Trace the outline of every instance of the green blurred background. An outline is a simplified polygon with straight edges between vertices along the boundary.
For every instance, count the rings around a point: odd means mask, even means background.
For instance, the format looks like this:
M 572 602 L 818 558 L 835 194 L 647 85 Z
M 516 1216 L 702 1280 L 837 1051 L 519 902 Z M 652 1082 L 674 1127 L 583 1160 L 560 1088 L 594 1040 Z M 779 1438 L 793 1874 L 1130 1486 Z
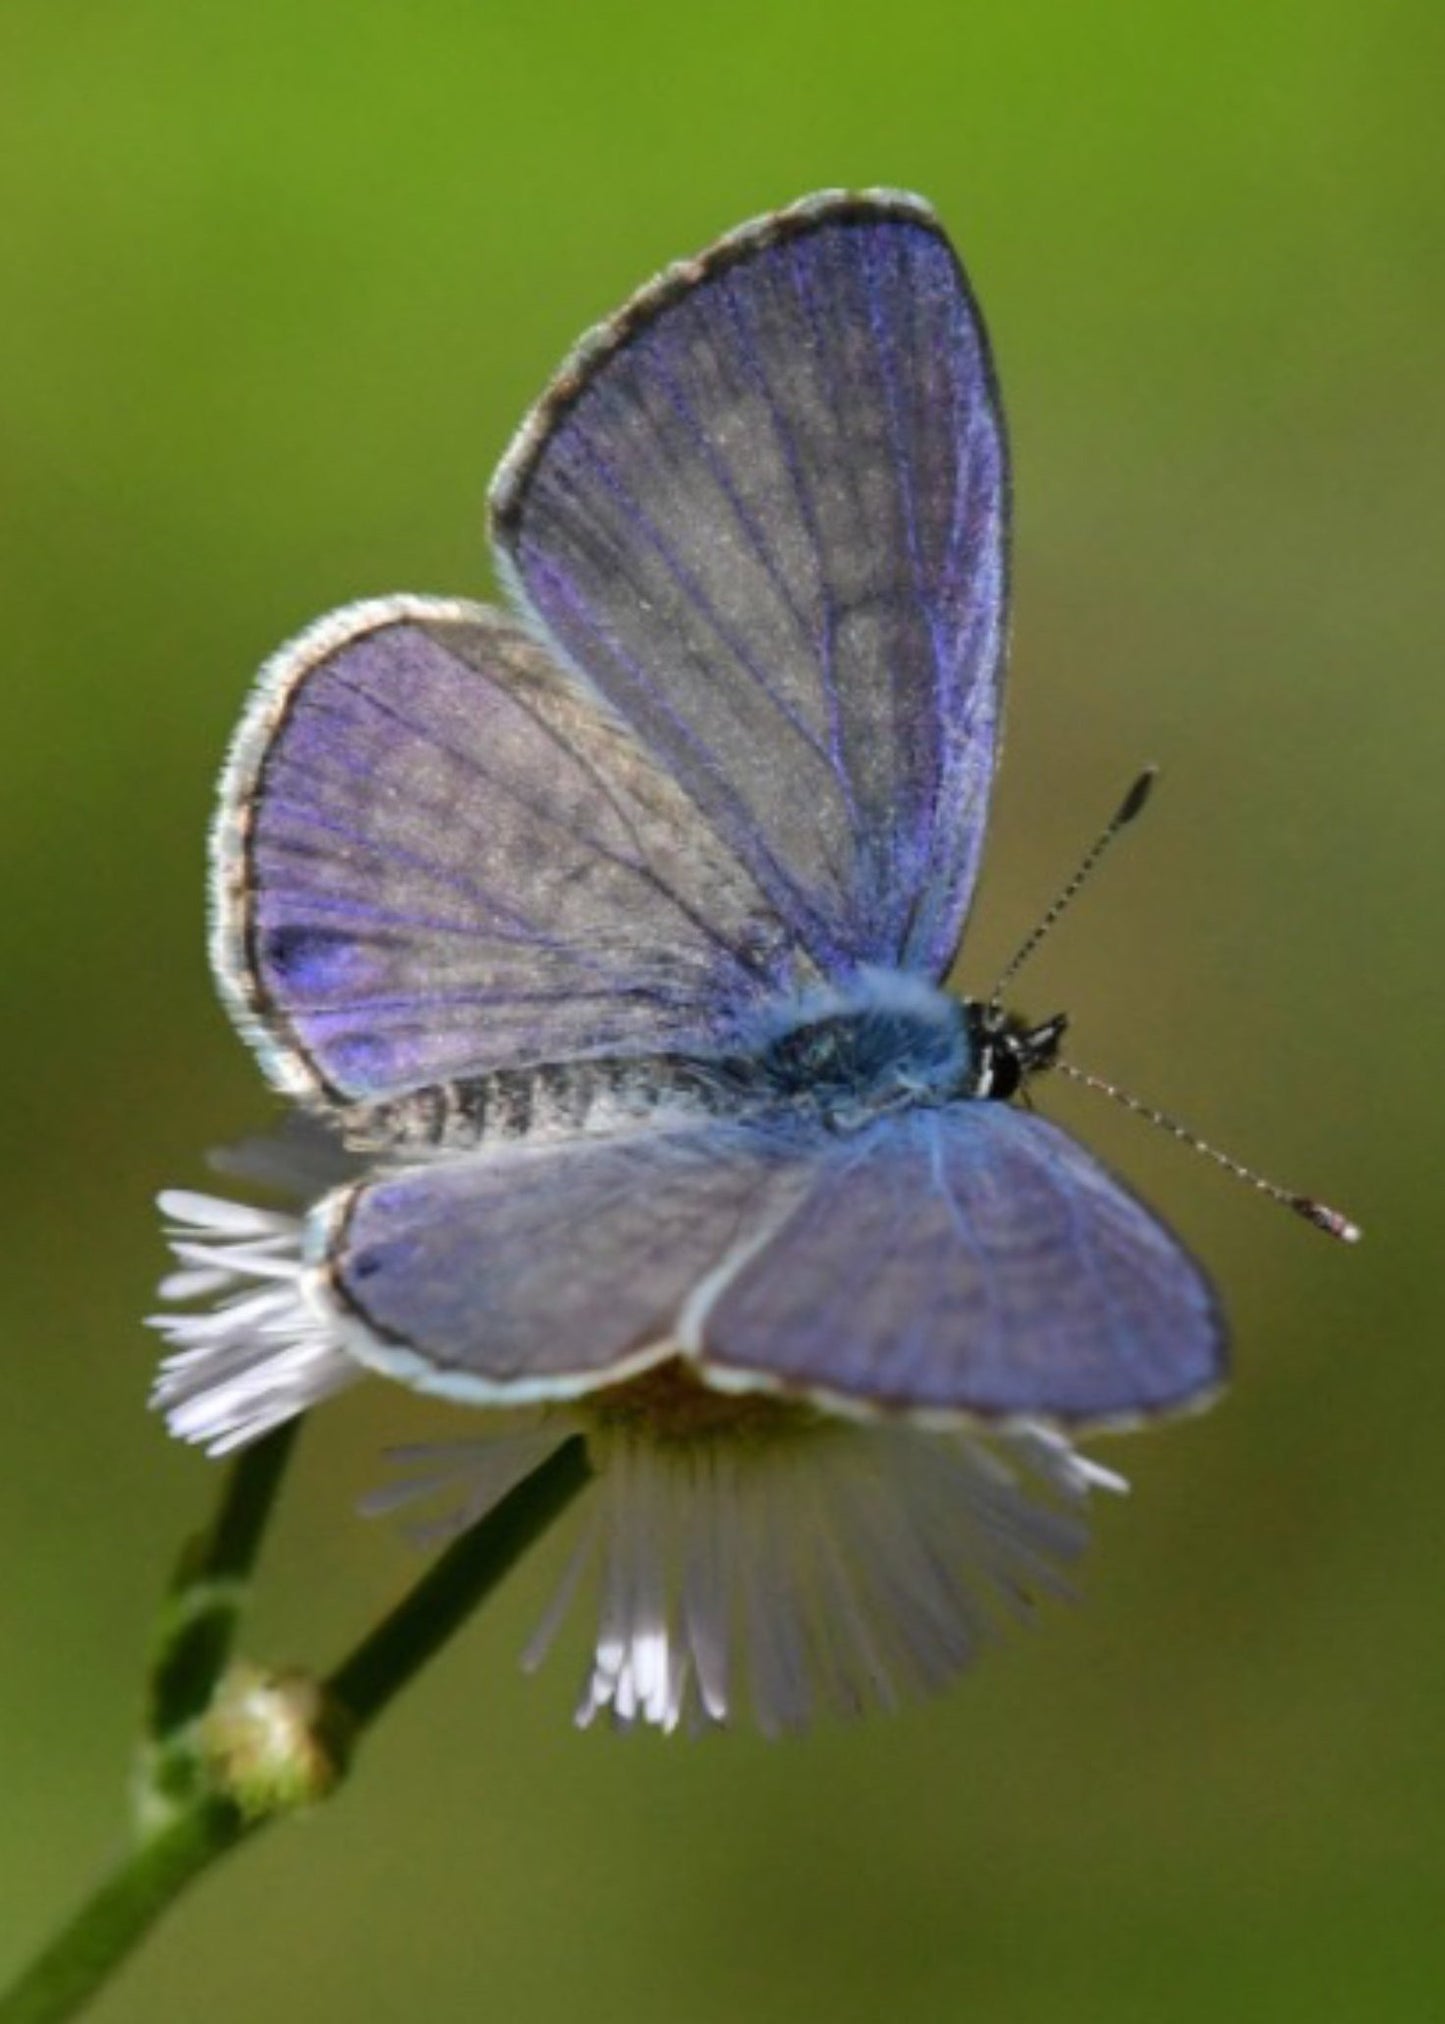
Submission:
M 573 1735 L 567 1666 L 522 1681 L 514 1657 L 557 1562 L 550 1545 L 386 1722 L 336 1805 L 264 1839 L 185 1903 L 101 2004 L 105 2019 L 516 2018 L 782 2024 L 804 2013 L 853 2020 L 1415 2019 L 1445 2013 L 1439 1080 L 1445 262 L 1438 7 L 1360 0 L 1218 5 L 512 5 L 8 3 L 0 22 L 0 625 L 5 657 L 0 930 L 7 1045 L 0 1505 L 0 1980 L 115 1850 L 151 1608 L 171 1555 L 216 1484 L 143 1410 L 153 1349 L 139 1326 L 161 1260 L 149 1197 L 269 1113 L 259 1077 L 214 1005 L 202 949 L 202 845 L 217 761 L 255 665 L 280 639 L 334 602 L 393 589 L 488 594 L 479 512 L 488 471 L 565 346 L 656 265 L 813 186 L 886 180 L 930 194 L 965 252 L 1000 354 L 1017 460 L 1017 611 L 1011 732 L 986 883 L 962 974 L 984 983 L 1142 760 L 1166 765 L 1156 810 L 1030 976 L 1030 1003 L 1073 1010 L 1077 1056 L 1361 1218 L 1366 1245 L 1335 1248 L 1100 1103 L 1049 1101 L 1167 1209 L 1218 1271 L 1237 1325 L 1238 1386 L 1214 1416 L 1112 1446 L 1136 1493 L 1102 1512 L 1082 1609 L 1059 1608 L 940 1704 L 778 1748 L 741 1736 L 696 1745 Z M 377 1385 L 333 1407 L 309 1433 L 269 1555 L 251 1646 L 266 1658 L 332 1659 L 416 1571 L 398 1539 L 349 1515 L 383 1441 L 465 1424 Z

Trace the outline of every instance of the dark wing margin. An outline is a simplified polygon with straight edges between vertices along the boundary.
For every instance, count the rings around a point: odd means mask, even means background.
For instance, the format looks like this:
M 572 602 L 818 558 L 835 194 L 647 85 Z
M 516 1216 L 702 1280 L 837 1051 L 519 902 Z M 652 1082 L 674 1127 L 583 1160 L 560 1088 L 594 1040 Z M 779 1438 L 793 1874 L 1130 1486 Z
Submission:
M 1225 1329 L 1212 1289 L 1198 1265 L 1161 1221 L 1065 1133 L 1034 1114 L 983 1100 L 883 1119 L 830 1151 L 803 1200 L 765 1244 L 693 1311 L 684 1344 L 711 1382 L 801 1394 L 847 1409 L 993 1421 L 1040 1420 L 1071 1426 L 1118 1426 L 1204 1403 L 1224 1382 Z
M 724 1045 L 734 1016 L 801 981 L 783 927 L 753 881 L 635 740 L 577 688 L 515 619 L 478 605 L 401 595 L 340 609 L 281 651 L 264 671 L 229 755 L 212 842 L 212 959 L 225 1003 L 278 1087 L 338 1106 L 503 1068 L 578 1057 Z
M 957 258 L 927 204 L 899 192 L 827 192 L 744 227 L 653 281 L 578 347 L 515 440 L 491 488 L 492 529 L 500 563 L 518 600 L 679 781 L 828 975 L 880 963 L 940 976 L 954 954 L 978 871 L 997 741 L 1007 613 L 1008 470 L 1001 409 L 983 323 Z

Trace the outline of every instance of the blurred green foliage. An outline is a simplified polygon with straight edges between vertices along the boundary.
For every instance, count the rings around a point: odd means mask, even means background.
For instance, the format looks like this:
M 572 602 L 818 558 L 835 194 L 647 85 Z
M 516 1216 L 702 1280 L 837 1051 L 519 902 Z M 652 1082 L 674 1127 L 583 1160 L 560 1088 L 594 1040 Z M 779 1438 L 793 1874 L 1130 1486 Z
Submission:
M 1167 767 L 1156 810 L 1029 978 L 1041 1009 L 1070 1006 L 1079 1056 L 1361 1219 L 1367 1244 L 1338 1250 L 1086 1098 L 1052 1103 L 1166 1208 L 1214 1265 L 1237 1321 L 1238 1388 L 1217 1414 L 1120 1445 L 1135 1497 L 1103 1513 L 1084 1610 L 1057 1610 L 940 1705 L 777 1749 L 742 1736 L 694 1746 L 571 1734 L 565 1666 L 524 1683 L 513 1659 L 547 1576 L 534 1567 L 397 1711 L 336 1806 L 266 1840 L 184 1907 L 101 2007 L 106 2019 L 419 2018 L 858 2020 L 1423 2019 L 1442 1994 L 1441 1348 L 1439 1087 L 1445 239 L 1440 163 L 1441 12 L 1426 0 L 1235 0 L 1209 9 L 1098 4 L 506 4 L 12 0 L 0 15 L 0 626 L 5 658 L 0 938 L 7 1017 L 0 1728 L 0 1975 L 30 1950 L 115 1844 L 150 1609 L 179 1536 L 206 1510 L 212 1477 L 144 1414 L 157 1185 L 200 1179 L 202 1149 L 257 1124 L 270 1101 L 213 1003 L 202 948 L 202 844 L 216 764 L 253 668 L 278 640 L 333 602 L 397 588 L 486 594 L 479 511 L 489 467 L 564 347 L 662 261 L 812 186 L 887 180 L 930 194 L 959 240 L 992 323 L 1017 450 L 1017 612 L 1011 733 L 988 876 L 963 972 L 984 982 L 1142 759 Z M 349 1512 L 383 1442 L 460 1424 L 378 1385 L 340 1404 L 309 1432 L 263 1583 L 258 1657 L 328 1661 L 410 1578 L 408 1549 Z

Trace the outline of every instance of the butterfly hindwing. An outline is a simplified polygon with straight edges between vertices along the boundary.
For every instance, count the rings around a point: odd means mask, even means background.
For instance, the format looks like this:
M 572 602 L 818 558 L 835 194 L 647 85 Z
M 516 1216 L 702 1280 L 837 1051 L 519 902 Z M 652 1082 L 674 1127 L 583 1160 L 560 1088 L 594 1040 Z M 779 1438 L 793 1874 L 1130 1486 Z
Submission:
M 508 1146 L 367 1181 L 330 1199 L 315 1223 L 324 1281 L 360 1358 L 421 1387 L 480 1401 L 573 1396 L 680 1351 L 716 1386 L 777 1391 L 844 1407 L 927 1416 L 1114 1423 L 1183 1406 L 1223 1379 L 1222 1329 L 1209 1284 L 1170 1233 L 1070 1138 L 1038 1118 L 1000 1104 L 977 1102 L 891 1115 L 846 1135 L 799 1115 L 752 1126 L 714 1120 L 599 1139 Z
M 1185 1406 L 1217 1389 L 1224 1376 L 1223 1325 L 1211 1288 L 1199 1268 L 1166 1227 L 1064 1132 L 1037 1116 L 1002 1103 L 976 1101 L 885 1117 L 827 1150 L 805 1199 L 707 1307 L 693 1345 L 713 1377 L 821 1395 L 843 1404 L 996 1419 L 1027 1416 L 1074 1424 L 1120 1422 Z
M 677 1317 L 700 1285 L 759 1241 L 810 1183 L 810 1149 L 794 1126 L 771 1131 L 704 1119 L 693 1125 L 547 1143 L 516 1143 L 370 1180 L 331 1196 L 312 1221 L 323 1286 L 359 1359 L 425 1389 L 476 1402 L 518 1402 L 590 1391 L 671 1354 Z

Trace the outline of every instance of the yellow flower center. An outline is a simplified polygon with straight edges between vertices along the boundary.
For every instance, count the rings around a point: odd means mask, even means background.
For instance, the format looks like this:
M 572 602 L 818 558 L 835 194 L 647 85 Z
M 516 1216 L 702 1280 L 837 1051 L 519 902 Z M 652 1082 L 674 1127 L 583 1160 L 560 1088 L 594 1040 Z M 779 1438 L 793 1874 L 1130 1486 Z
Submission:
M 711 1388 L 681 1359 L 671 1358 L 618 1385 L 591 1394 L 577 1404 L 602 1432 L 635 1433 L 662 1443 L 683 1443 L 720 1438 L 750 1442 L 790 1437 L 817 1425 L 823 1416 L 807 1402 L 763 1392 L 732 1392 Z

